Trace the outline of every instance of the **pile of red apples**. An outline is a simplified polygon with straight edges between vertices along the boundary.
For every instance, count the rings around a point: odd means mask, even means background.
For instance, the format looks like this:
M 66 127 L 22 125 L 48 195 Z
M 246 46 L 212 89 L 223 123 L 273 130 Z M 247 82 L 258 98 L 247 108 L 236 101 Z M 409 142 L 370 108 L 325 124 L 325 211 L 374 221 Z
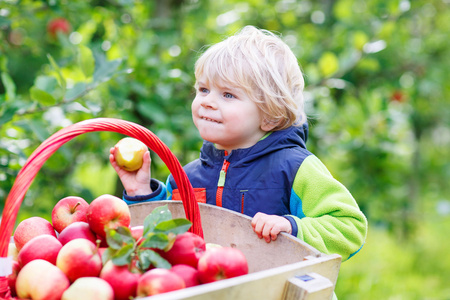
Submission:
M 120 252 L 137 250 L 136 245 L 144 245 L 146 237 L 157 236 L 144 231 L 144 226 L 130 227 L 131 218 L 129 209 L 125 202 L 113 195 L 103 195 L 93 200 L 90 204 L 82 198 L 73 196 L 63 198 L 54 206 L 50 222 L 40 217 L 31 217 L 19 223 L 14 233 L 14 242 L 10 243 L 8 252 L 13 258 L 13 272 L 8 278 L 11 294 L 22 299 L 43 299 L 48 300 L 57 299 L 70 300 L 75 299 L 94 300 L 131 299 L 149 296 L 199 285 L 247 274 L 248 266 L 246 258 L 239 249 L 204 243 L 204 239 L 186 230 L 167 234 L 171 239 L 170 244 L 162 249 L 155 249 L 146 252 L 155 255 L 152 261 L 161 261 L 163 264 L 150 264 L 143 269 L 136 259 L 116 264 L 111 257 L 115 253 L 118 258 L 127 256 Z M 119 249 L 110 245 L 111 232 L 116 233 L 117 228 L 130 232 L 133 242 L 129 245 Z

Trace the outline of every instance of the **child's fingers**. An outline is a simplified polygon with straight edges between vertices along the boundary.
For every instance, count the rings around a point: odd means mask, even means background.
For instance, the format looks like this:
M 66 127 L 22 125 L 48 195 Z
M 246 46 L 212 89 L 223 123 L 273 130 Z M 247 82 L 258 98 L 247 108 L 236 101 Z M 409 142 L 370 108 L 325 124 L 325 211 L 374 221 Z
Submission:
M 117 165 L 117 164 L 115 160 L 114 154 L 110 154 L 109 157 L 110 162 L 113 167 L 116 165 Z
M 136 178 L 137 179 L 140 181 L 147 182 L 145 181 L 150 180 L 151 176 L 150 164 L 151 164 L 150 152 L 148 150 L 143 154 L 142 159 L 142 164 L 141 168 L 137 171 Z
M 111 164 L 114 168 L 118 165 L 117 164 L 115 160 L 115 147 L 111 147 L 110 149 L 110 153 L 109 158 Z
M 281 231 L 286 231 L 283 224 L 285 219 L 279 216 L 272 215 L 268 215 L 263 213 L 257 213 L 253 218 L 251 223 L 254 231 L 259 238 L 264 238 L 267 243 L 269 243 L 276 240 Z
M 252 220 L 252 226 L 255 232 L 259 238 L 264 238 L 266 242 L 275 241 L 280 233 L 283 231 L 290 232 L 290 224 L 288 220 L 282 217 L 274 215 L 269 215 L 262 213 L 257 213 Z
M 143 155 L 143 164 L 141 168 L 148 169 L 146 168 L 150 168 L 151 160 L 150 156 L 150 152 L 147 150 Z
M 263 238 L 264 220 L 264 219 L 266 215 L 263 213 L 257 213 L 253 218 L 251 224 L 255 233 L 256 233 L 259 238 Z
M 253 228 L 254 232 L 256 233 L 259 238 L 262 238 L 262 224 L 256 223 L 254 227 Z
M 270 222 L 266 222 L 264 225 L 262 235 L 267 243 L 270 243 L 271 240 L 275 240 L 279 232 L 276 231 L 275 224 L 274 224 Z
M 149 177 L 151 177 L 150 170 L 151 170 L 150 167 L 151 163 L 150 152 L 147 150 L 143 155 L 143 162 L 141 167 L 138 171 L 138 173 L 142 173 Z M 138 176 L 142 176 L 142 174 L 141 174 Z
M 111 165 L 118 174 L 120 177 L 121 173 L 125 172 L 127 171 L 125 171 L 119 167 L 116 161 L 115 160 L 114 154 L 110 154 L 109 157 L 110 163 Z

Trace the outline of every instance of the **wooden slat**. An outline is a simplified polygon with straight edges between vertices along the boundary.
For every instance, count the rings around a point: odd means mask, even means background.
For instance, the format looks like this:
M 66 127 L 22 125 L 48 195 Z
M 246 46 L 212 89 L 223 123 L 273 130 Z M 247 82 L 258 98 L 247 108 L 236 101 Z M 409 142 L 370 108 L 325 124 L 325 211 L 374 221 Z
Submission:
M 276 268 L 266 270 L 234 278 L 172 292 L 145 298 L 143 299 L 162 300 L 174 299 L 187 300 L 227 300 L 231 299 L 236 300 L 260 299 L 269 300 L 279 300 L 284 299 L 285 288 L 288 280 L 295 276 L 304 275 L 310 273 L 318 273 L 325 277 L 333 277 L 336 270 L 336 265 L 339 265 L 341 259 L 339 255 L 329 255 L 331 256 L 321 257 Z

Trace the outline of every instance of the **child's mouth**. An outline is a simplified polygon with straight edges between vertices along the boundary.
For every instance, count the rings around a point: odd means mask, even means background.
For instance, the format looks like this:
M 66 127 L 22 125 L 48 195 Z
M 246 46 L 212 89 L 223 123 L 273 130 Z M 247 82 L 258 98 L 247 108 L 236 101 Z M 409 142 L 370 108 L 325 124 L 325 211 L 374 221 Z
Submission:
M 201 119 L 206 121 L 218 123 L 222 123 L 218 121 L 210 118 L 205 117 L 201 117 Z

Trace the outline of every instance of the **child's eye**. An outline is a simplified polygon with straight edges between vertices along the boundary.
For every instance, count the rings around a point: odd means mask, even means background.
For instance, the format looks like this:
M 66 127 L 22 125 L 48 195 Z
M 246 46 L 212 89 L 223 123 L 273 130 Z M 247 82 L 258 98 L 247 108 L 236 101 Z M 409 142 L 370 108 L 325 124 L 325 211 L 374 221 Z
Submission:
M 224 97 L 230 99 L 235 98 L 235 96 L 231 94 L 226 92 L 225 94 L 224 92 Z
M 209 90 L 207 88 L 199 87 L 198 90 L 200 93 L 209 93 Z

